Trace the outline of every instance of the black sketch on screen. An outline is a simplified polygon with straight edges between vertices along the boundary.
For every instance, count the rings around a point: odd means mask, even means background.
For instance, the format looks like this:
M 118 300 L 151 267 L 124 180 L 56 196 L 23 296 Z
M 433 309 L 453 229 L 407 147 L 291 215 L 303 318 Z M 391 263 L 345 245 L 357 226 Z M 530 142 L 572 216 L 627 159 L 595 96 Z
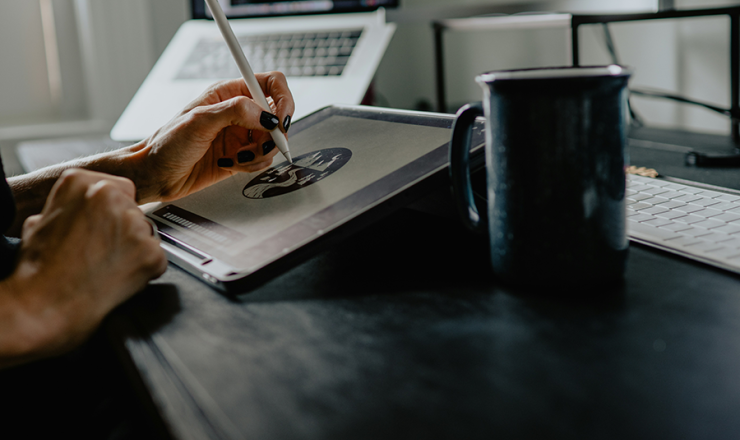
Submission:
M 286 161 L 262 173 L 250 181 L 243 190 L 243 196 L 252 199 L 261 199 L 273 197 L 289 193 L 306 187 L 324 179 L 340 169 L 350 160 L 352 153 L 348 148 L 331 148 L 316 151 L 296 157 L 292 165 Z

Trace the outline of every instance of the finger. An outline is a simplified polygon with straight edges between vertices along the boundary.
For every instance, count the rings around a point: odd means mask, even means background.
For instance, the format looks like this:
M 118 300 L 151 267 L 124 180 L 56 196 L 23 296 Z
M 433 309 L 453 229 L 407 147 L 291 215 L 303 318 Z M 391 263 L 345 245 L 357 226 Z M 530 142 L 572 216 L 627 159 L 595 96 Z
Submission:
M 218 165 L 223 168 L 227 168 L 233 171 L 247 171 L 251 172 L 263 169 L 271 164 L 273 159 L 278 152 L 276 145 L 268 133 L 263 133 L 260 135 L 255 135 L 261 143 L 248 144 L 246 147 L 242 144 L 235 142 L 231 143 L 225 142 L 222 153 L 223 155 L 218 161 Z M 230 135 L 226 138 L 232 138 Z
M 295 105 L 293 97 L 288 85 L 287 80 L 284 74 L 277 71 L 262 73 L 255 75 L 265 95 L 271 97 L 274 102 L 276 109 L 275 113 L 281 121 L 280 127 L 282 132 L 286 133 L 290 127 L 292 116 L 295 110 Z
M 149 225 L 151 232 L 150 230 L 151 235 L 157 239 L 159 239 L 158 229 L 156 225 L 153 220 L 152 220 L 147 217 L 145 217 L 145 219 Z
M 144 214 L 137 207 L 127 209 L 123 212 L 123 216 L 127 218 L 127 223 L 128 223 L 131 236 L 137 239 L 147 239 L 152 237 L 152 225 L 150 225 Z
M 135 199 L 136 188 L 132 181 L 125 178 L 97 172 L 81 169 L 68 169 L 63 172 L 57 180 L 52 188 L 46 202 L 45 209 L 49 209 L 56 204 L 73 204 L 83 196 L 87 194 L 90 187 L 104 180 L 120 191 L 132 200 Z
M 249 130 L 269 131 L 278 126 L 280 122 L 277 116 L 265 111 L 252 100 L 244 96 L 239 96 L 219 103 L 207 106 L 202 106 L 192 110 L 191 114 L 190 123 L 194 124 L 194 132 L 213 139 L 224 128 L 234 126 Z M 244 131 L 245 137 L 248 132 Z
M 271 165 L 276 154 L 276 151 L 270 151 L 266 154 L 259 155 L 255 154 L 254 149 L 246 149 L 238 152 L 233 156 L 225 157 L 218 159 L 218 166 L 229 171 L 250 172 L 261 170 Z M 278 150 L 274 147 L 273 145 L 273 150 Z
M 265 96 L 272 99 L 275 105 L 273 113 L 277 115 L 280 121 L 279 126 L 284 133 L 290 128 L 291 120 L 295 110 L 295 106 L 293 97 L 284 74 L 277 71 L 263 73 L 259 73 L 255 76 Z M 199 106 L 217 104 L 241 96 L 253 97 L 243 79 L 234 79 L 216 83 L 184 109 L 184 114 Z
M 127 209 L 124 214 L 127 218 L 130 236 L 133 240 L 129 242 L 137 249 L 135 256 L 138 265 L 137 276 L 141 277 L 142 284 L 161 275 L 166 270 L 167 264 L 166 256 L 163 250 L 160 246 L 159 238 L 154 232 L 156 228 L 152 221 L 145 216 L 138 208 Z
M 129 217 L 129 222 L 133 236 L 143 240 L 152 240 L 159 241 L 159 237 L 157 233 L 157 228 L 153 221 L 144 215 L 142 211 L 137 207 L 126 209 L 125 215 Z
M 269 102 L 271 98 L 276 104 L 275 110 L 279 112 L 278 115 L 283 117 L 293 114 L 295 107 L 293 97 L 288 85 L 285 75 L 280 72 L 274 71 L 273 72 L 257 73 L 255 76 L 265 96 Z M 206 91 L 184 108 L 183 114 L 199 106 L 208 105 L 213 105 L 237 97 L 242 96 L 253 97 L 243 79 L 239 78 L 217 82 L 209 87 Z
M 34 229 L 36 225 L 40 222 L 42 218 L 42 214 L 38 214 L 27 217 L 23 224 L 22 229 L 22 237 L 26 236 L 30 231 Z
M 238 172 L 246 172 L 250 173 L 260 171 L 265 169 L 271 166 L 273 162 L 273 157 L 264 158 L 246 163 L 233 163 L 228 169 L 229 171 Z
M 137 206 L 134 198 L 135 192 L 132 194 L 129 187 L 123 182 L 110 179 L 101 179 L 87 186 L 85 193 L 85 197 L 88 199 L 93 199 L 97 197 L 101 197 L 110 199 L 111 203 L 118 208 L 135 207 Z M 104 193 L 104 195 L 100 195 L 100 193 Z
M 197 98 L 184 108 L 185 113 L 199 106 L 206 105 L 211 105 L 231 99 L 238 96 L 245 96 L 252 97 L 246 84 L 242 78 L 222 81 L 215 83 L 208 88 Z

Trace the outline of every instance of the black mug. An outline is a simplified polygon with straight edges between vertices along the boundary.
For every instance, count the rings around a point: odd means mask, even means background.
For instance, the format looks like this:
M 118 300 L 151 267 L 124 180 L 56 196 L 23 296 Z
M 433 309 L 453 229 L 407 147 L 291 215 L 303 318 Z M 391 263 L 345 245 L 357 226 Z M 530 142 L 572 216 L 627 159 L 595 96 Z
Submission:
M 625 185 L 627 114 L 627 83 L 632 71 L 627 68 L 614 65 L 601 67 L 572 67 L 495 71 L 480 75 L 475 79 L 483 89 L 483 102 L 466 105 L 458 111 L 450 145 L 450 175 L 454 193 L 463 222 L 474 231 L 488 232 L 492 268 L 503 281 L 520 285 L 559 286 L 588 286 L 620 280 L 624 275 L 628 249 L 625 213 Z M 482 220 L 473 201 L 470 182 L 469 151 L 473 123 L 478 116 L 485 116 L 485 143 L 488 221 Z

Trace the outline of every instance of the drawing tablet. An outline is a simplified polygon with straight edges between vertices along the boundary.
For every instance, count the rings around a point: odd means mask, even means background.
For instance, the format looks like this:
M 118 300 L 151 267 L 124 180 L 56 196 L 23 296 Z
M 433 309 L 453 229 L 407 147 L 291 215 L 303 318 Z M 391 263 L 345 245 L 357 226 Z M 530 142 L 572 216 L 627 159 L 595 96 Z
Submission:
M 454 115 L 413 112 L 357 106 L 345 107 L 326 107 L 292 124 L 289 141 L 294 162 L 292 166 L 279 154 L 269 169 L 254 173 L 239 173 L 206 189 L 174 202 L 145 207 L 145 213 L 157 226 L 169 260 L 223 291 L 243 291 L 291 267 L 333 241 L 343 238 L 447 181 L 447 149 Z

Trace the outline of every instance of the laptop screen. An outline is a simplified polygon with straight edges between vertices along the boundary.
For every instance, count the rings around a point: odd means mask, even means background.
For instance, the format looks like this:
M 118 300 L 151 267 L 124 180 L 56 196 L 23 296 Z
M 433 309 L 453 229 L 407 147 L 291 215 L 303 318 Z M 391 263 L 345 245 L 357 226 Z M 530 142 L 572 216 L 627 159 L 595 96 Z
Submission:
M 372 11 L 380 7 L 397 7 L 399 0 L 219 0 L 227 16 L 231 18 L 259 17 L 331 13 Z M 204 18 L 210 18 L 210 12 L 206 13 L 207 8 L 204 0 L 191 0 L 193 17 L 197 19 Z

